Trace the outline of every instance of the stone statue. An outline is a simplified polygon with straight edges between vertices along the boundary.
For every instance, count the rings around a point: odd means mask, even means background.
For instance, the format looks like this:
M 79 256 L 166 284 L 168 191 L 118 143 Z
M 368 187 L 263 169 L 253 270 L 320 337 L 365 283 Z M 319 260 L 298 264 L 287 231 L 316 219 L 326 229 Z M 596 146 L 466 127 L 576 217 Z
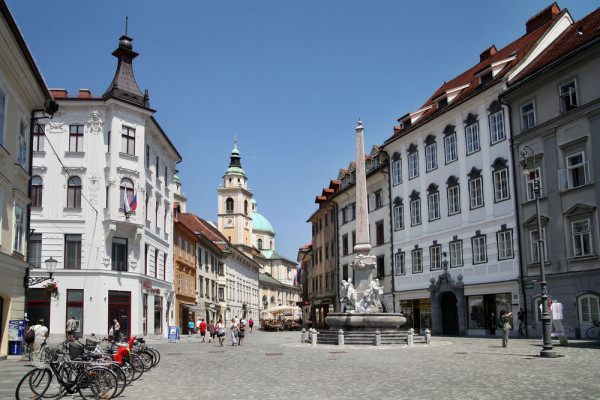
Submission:
M 352 284 L 352 280 L 351 278 L 347 281 L 342 279 L 341 286 L 341 298 L 342 304 L 346 304 L 346 311 L 354 311 L 356 306 L 357 298 L 357 293 Z
M 355 308 L 356 312 L 361 313 L 376 313 L 382 311 L 382 307 L 380 297 L 383 293 L 383 287 L 379 285 L 378 279 L 375 279 L 370 282 L 369 287 L 365 290 L 363 299 L 358 303 Z

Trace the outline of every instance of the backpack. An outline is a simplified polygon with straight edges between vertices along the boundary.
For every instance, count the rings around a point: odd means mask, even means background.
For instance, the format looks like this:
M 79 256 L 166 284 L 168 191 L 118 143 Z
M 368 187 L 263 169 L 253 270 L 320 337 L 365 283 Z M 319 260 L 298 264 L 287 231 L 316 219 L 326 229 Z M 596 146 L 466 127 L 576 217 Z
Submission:
M 502 317 L 501 315 L 498 319 L 498 320 L 497 324 L 498 328 L 503 329 L 504 327 L 504 322 Z
M 29 329 L 24 338 L 25 343 L 30 344 L 34 342 L 35 340 L 35 331 L 32 326 L 32 328 Z

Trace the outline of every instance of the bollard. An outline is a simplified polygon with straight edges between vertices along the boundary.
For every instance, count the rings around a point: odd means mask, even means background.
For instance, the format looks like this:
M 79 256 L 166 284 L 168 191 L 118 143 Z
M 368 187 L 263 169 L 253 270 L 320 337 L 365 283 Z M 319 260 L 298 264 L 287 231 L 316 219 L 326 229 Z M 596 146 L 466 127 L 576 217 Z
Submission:
M 381 338 L 380 331 L 378 330 L 375 331 L 374 341 L 374 345 L 376 346 L 380 346 L 381 344 Z
M 317 336 L 318 332 L 317 331 L 313 329 L 313 330 L 311 338 L 311 345 L 316 345 L 317 343 Z
M 408 346 L 412 346 L 413 344 L 414 329 L 410 327 L 407 338 L 407 342 Z
M 426 344 L 430 344 L 431 342 L 431 331 L 429 329 L 425 329 L 425 336 Z
M 344 337 L 343 330 L 341 329 L 339 329 L 338 334 L 338 345 L 343 346 L 344 344 Z
M 307 333 L 305 328 L 302 328 L 301 335 L 301 343 L 305 343 L 307 339 Z

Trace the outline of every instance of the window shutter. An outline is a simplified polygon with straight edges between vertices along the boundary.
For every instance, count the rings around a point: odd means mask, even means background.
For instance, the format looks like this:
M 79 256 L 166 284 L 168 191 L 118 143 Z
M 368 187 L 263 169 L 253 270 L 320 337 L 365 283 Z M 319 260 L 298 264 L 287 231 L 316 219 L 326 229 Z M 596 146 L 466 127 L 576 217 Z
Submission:
M 559 190 L 565 190 L 569 188 L 569 170 L 567 169 L 562 169 L 558 171 Z

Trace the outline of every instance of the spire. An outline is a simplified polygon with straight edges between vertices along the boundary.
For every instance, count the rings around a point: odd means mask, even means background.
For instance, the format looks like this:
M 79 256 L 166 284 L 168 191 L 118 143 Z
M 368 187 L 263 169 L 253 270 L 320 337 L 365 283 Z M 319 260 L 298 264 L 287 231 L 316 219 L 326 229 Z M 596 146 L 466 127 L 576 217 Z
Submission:
M 235 174 L 246 175 L 241 165 L 241 159 L 239 150 L 237 148 L 237 138 L 234 138 L 234 148 L 231 152 L 229 168 L 226 172 L 226 175 L 231 174 Z
M 120 37 L 119 42 L 119 47 L 111 54 L 118 59 L 117 71 L 109 87 L 103 95 L 104 98 L 112 97 L 128 101 L 143 107 L 149 108 L 149 100 L 147 90 L 144 95 L 139 88 L 133 75 L 132 62 L 139 54 L 133 51 L 132 41 L 133 39 L 127 36 L 127 21 L 126 24 L 126 34 Z

